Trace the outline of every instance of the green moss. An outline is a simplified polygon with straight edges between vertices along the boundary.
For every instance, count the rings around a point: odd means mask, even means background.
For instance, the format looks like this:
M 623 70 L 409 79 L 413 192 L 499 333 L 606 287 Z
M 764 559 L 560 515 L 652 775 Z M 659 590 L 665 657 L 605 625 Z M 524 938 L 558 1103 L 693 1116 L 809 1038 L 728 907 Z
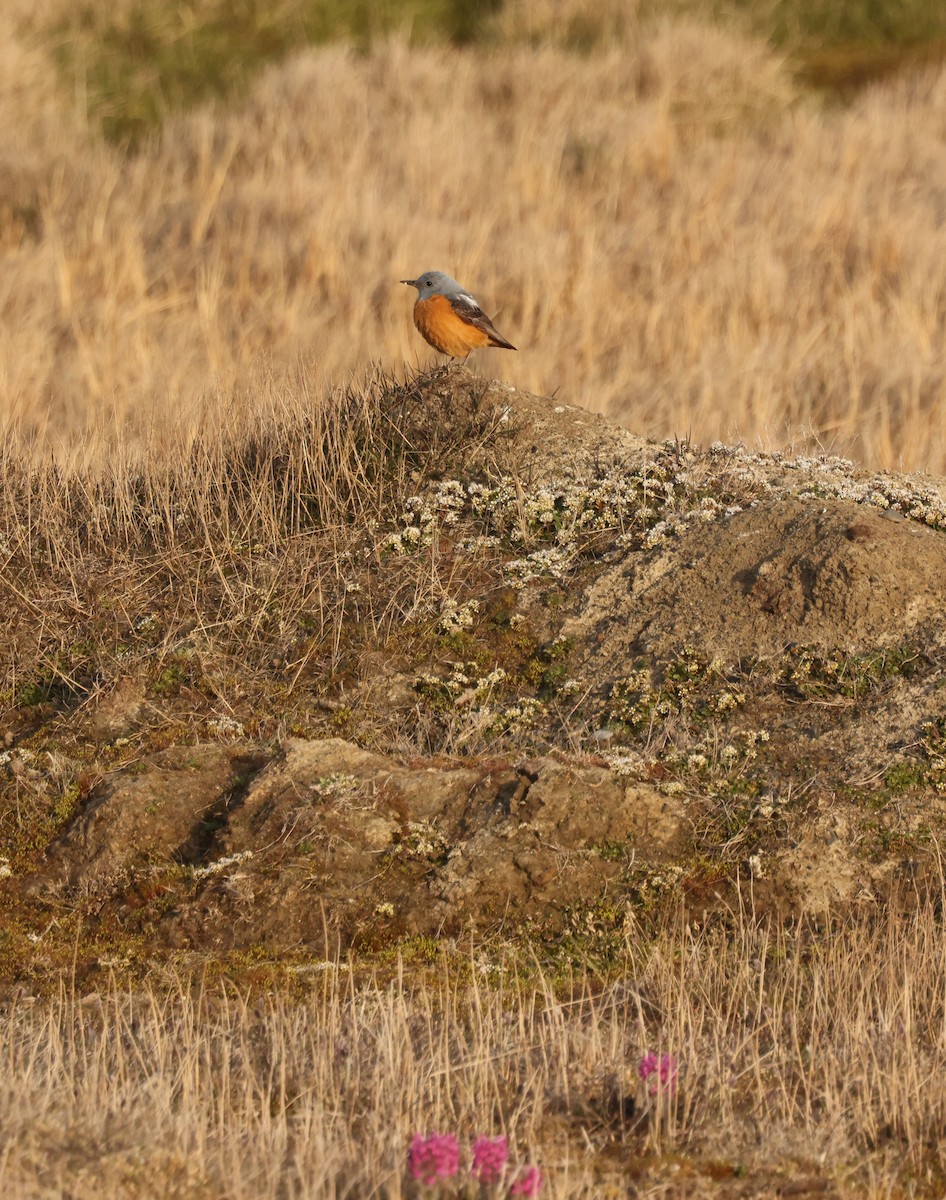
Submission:
M 545 954 L 551 952 L 557 964 L 607 972 L 625 957 L 631 904 L 627 899 L 608 898 L 586 903 L 576 903 L 566 908 L 564 928 L 556 939 L 545 938 Z
M 622 840 L 607 839 L 589 846 L 589 850 L 603 860 L 611 862 L 629 861 L 633 853 L 633 838 Z
M 928 772 L 920 762 L 908 760 L 897 764 L 889 769 L 884 776 L 884 783 L 886 791 L 890 794 L 895 796 L 924 786 L 928 781 Z
M 551 698 L 569 675 L 569 666 L 573 648 L 572 640 L 565 638 L 559 638 L 548 644 L 537 646 L 521 670 L 522 679 L 534 685 L 539 698 Z
M 387 952 L 388 956 L 395 955 L 408 964 L 430 964 L 435 963 L 441 958 L 443 951 L 442 944 L 436 937 L 428 935 L 419 935 L 400 939 Z
M 47 702 L 52 694 L 53 686 L 52 680 L 48 673 L 22 684 L 16 691 L 16 703 L 25 707 L 33 707 Z
M 892 855 L 912 856 L 921 852 L 929 846 L 934 838 L 930 825 L 921 824 L 912 829 L 896 828 L 879 817 L 862 822 L 859 829 L 858 849 L 861 856 L 870 861 L 880 861 Z
M 34 674 L 16 689 L 15 702 L 24 707 L 34 707 L 45 704 L 68 705 L 86 697 L 94 685 L 97 672 L 95 662 L 96 652 L 89 643 L 78 643 L 55 654 L 50 653 L 46 659 L 50 664 L 39 668 Z
M 161 668 L 151 682 L 151 691 L 156 697 L 169 698 L 177 697 L 183 688 L 202 688 L 204 682 L 199 660 L 189 652 L 183 651 L 164 659 Z
M 803 647 L 795 647 L 788 653 L 781 674 L 780 684 L 805 699 L 823 699 L 840 696 L 855 699 L 873 691 L 889 680 L 898 676 L 909 678 L 915 673 L 922 658 L 916 647 L 902 646 L 856 654 Z
M 347 706 L 343 705 L 333 711 L 329 723 L 331 731 L 336 734 L 345 734 L 349 732 L 355 722 L 356 716 L 354 710 Z M 311 730 L 308 734 L 302 736 L 311 736 Z
M 87 789 L 81 782 L 77 781 L 67 785 L 56 798 L 52 811 L 52 819 L 57 826 L 64 824 L 72 818 L 87 793 Z
M 187 673 L 185 667 L 178 663 L 172 663 L 165 667 L 158 675 L 152 685 L 153 692 L 159 697 L 172 697 L 178 695 L 187 678 Z

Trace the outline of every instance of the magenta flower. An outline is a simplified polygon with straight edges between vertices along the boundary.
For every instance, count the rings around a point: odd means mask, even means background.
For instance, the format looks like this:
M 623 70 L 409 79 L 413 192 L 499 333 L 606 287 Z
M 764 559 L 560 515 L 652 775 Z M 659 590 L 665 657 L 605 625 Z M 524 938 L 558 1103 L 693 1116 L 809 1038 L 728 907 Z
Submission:
M 482 1184 L 494 1183 L 501 1178 L 508 1159 L 508 1142 L 505 1135 L 493 1138 L 481 1136 L 475 1139 L 472 1149 L 472 1160 L 470 1170 L 472 1177 Z
M 459 1147 L 456 1137 L 451 1134 L 433 1134 L 425 1138 L 417 1133 L 412 1139 L 408 1155 L 408 1168 L 413 1178 L 426 1186 L 432 1186 L 439 1178 L 449 1178 L 455 1176 L 459 1169 Z
M 513 1184 L 510 1190 L 510 1196 L 537 1198 L 542 1185 L 542 1174 L 537 1166 L 532 1165 L 523 1169 L 518 1178 Z
M 675 1090 L 678 1072 L 677 1060 L 670 1054 L 666 1053 L 659 1056 L 653 1051 L 648 1051 L 641 1057 L 638 1068 L 638 1073 L 641 1080 L 646 1082 L 650 1077 L 655 1076 L 648 1089 L 651 1095 L 656 1095 L 660 1090 L 672 1095 Z

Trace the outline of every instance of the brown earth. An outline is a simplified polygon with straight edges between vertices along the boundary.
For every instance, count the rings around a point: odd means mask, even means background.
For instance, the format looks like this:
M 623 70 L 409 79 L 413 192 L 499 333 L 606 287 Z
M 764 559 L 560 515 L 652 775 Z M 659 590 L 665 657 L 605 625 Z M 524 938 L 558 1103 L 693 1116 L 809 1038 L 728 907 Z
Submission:
M 946 609 L 946 538 L 941 531 L 904 521 L 900 513 L 867 509 L 853 502 L 813 500 L 779 495 L 709 527 L 691 529 L 663 553 L 643 562 L 623 563 L 602 575 L 591 589 L 575 627 L 580 634 L 590 620 L 598 628 L 598 641 L 587 664 L 597 672 L 614 674 L 632 651 L 666 656 L 682 645 L 692 644 L 711 657 L 773 656 L 792 643 L 838 648 L 855 653 L 898 644 L 924 626 L 937 625 Z
M 794 460 L 719 446 L 653 445 L 577 408 L 453 373 L 431 375 L 424 400 L 446 429 L 465 412 L 487 408 L 505 437 L 470 450 L 465 478 L 514 485 L 522 502 L 585 481 L 662 480 L 666 504 L 638 531 L 594 530 L 568 568 L 487 593 L 507 597 L 488 639 L 483 609 L 468 631 L 441 638 L 438 650 L 414 661 L 378 646 L 347 690 L 323 701 L 328 712 L 357 709 L 363 737 L 286 737 L 265 744 L 233 737 L 171 747 L 104 774 L 44 849 L 2 883 L 24 920 L 42 921 L 66 907 L 104 937 L 144 936 L 151 951 L 228 951 L 253 947 L 325 955 L 351 947 L 380 950 L 405 938 L 522 933 L 554 939 L 605 923 L 617 931 L 665 902 L 684 903 L 695 919 L 746 894 L 763 910 L 832 912 L 916 893 L 935 872 L 946 815 L 946 682 L 943 614 L 946 603 L 946 502 L 939 481 L 867 474 L 838 459 Z M 536 631 L 544 676 L 522 674 L 504 709 L 474 676 L 439 709 L 427 694 L 432 667 L 444 681 L 458 661 L 507 664 L 495 629 Z M 132 732 L 156 701 L 126 679 L 74 714 L 92 748 Z M 455 748 L 424 756 L 409 741 L 410 729 L 447 728 Z M 517 748 L 511 701 L 538 712 Z M 499 714 L 503 721 L 493 743 L 474 738 Z M 33 770 L 12 748 L 7 770 Z M 555 646 L 566 647 L 556 676 Z

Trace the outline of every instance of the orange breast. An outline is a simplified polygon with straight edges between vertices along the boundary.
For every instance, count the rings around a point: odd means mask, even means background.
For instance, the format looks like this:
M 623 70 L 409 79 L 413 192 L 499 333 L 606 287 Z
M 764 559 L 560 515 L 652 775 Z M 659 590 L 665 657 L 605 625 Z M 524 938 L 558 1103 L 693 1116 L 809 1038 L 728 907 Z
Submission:
M 459 317 L 446 297 L 437 295 L 425 300 L 418 300 L 414 307 L 414 319 L 416 327 L 428 343 L 441 352 L 454 357 L 465 358 L 472 350 L 489 344 L 489 336 L 482 330 Z

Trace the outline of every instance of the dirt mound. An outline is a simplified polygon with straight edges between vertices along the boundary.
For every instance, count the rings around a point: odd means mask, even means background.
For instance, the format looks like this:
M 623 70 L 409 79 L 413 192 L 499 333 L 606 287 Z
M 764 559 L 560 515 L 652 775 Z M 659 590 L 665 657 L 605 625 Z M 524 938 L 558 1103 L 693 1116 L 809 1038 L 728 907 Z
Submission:
M 694 915 L 732 902 L 727 874 L 695 850 L 694 831 L 715 818 L 709 797 L 628 775 L 610 764 L 557 756 L 526 760 L 459 763 L 399 762 L 338 739 L 290 742 L 269 758 L 208 745 L 163 753 L 141 767 L 133 780 L 118 779 L 51 845 L 41 871 L 24 881 L 22 893 L 36 901 L 54 898 L 82 906 L 92 926 L 120 911 L 125 934 L 146 934 L 151 948 L 221 952 L 264 946 L 273 952 L 306 951 L 322 957 L 349 949 L 376 950 L 403 939 L 440 935 L 516 933 L 526 924 L 551 937 L 593 927 L 600 916 L 619 925 L 639 905 L 650 906 L 683 890 Z M 862 850 L 866 830 L 856 803 L 810 804 L 794 813 L 775 797 L 742 814 L 744 853 L 758 904 L 781 912 L 828 911 L 924 878 L 927 869 L 910 849 L 909 835 L 929 821 L 946 822 L 946 802 L 904 805 L 894 821 L 873 827 L 877 838 L 887 829 L 885 852 L 870 862 Z M 763 825 L 780 826 L 763 851 Z M 809 737 L 806 749 L 815 754 L 818 739 Z
M 781 654 L 791 643 L 839 649 L 852 653 L 898 644 L 932 621 L 938 624 L 946 607 L 946 533 L 904 519 L 902 514 L 830 498 L 789 496 L 765 501 L 708 526 L 699 524 L 643 561 L 636 557 L 603 574 L 590 589 L 582 615 L 566 625 L 565 634 L 593 645 L 584 672 L 609 677 L 620 675 L 629 658 L 644 654 L 668 657 L 684 646 L 697 646 L 703 655 L 728 661 Z
M 76 921 L 108 962 L 117 943 L 169 953 L 376 951 L 441 934 L 538 935 L 590 953 L 669 904 L 685 906 L 693 921 L 750 897 L 763 911 L 830 913 L 924 888 L 946 820 L 945 490 L 937 481 L 867 474 L 838 459 L 794 460 L 728 448 L 648 443 L 578 409 L 443 369 L 402 386 L 386 409 L 416 461 L 435 464 L 388 519 L 371 523 L 331 569 L 344 575 L 343 615 L 320 642 L 317 612 L 273 660 L 272 679 L 254 680 L 257 709 L 284 704 L 265 737 L 246 734 L 253 713 L 239 672 L 203 672 L 194 630 L 151 675 L 136 638 L 168 639 L 148 614 L 86 673 L 96 689 L 83 700 L 77 668 L 55 689 L 45 675 L 29 686 L 1 754 L 8 828 L 30 795 L 39 819 L 0 861 L 0 898 L 16 909 L 30 971 L 61 928 L 63 957 L 74 956 Z M 268 612 L 280 612 L 275 555 L 267 567 Z M 68 610 L 70 640 L 83 633 Z

